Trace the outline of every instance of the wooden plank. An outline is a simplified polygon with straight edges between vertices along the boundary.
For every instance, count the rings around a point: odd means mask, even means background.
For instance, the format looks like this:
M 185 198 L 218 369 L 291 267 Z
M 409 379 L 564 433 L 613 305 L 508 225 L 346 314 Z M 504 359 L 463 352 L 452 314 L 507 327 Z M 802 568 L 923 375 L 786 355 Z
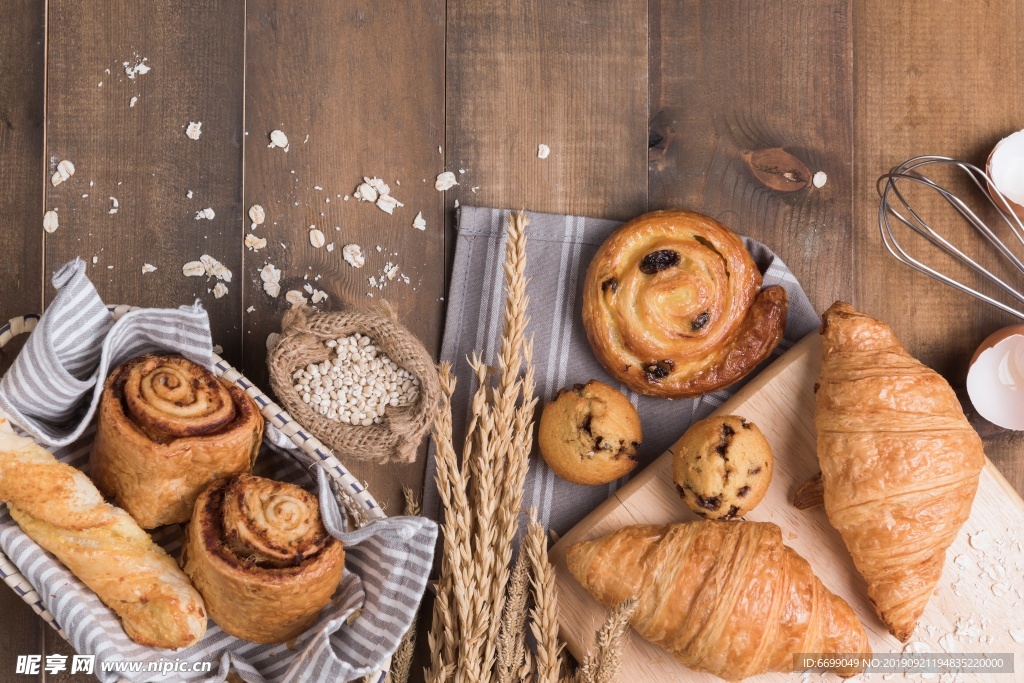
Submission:
M 46 240 L 46 275 L 77 255 L 89 262 L 89 273 L 105 302 L 152 306 L 179 306 L 199 298 L 209 311 L 215 342 L 224 346 L 226 358 L 235 363 L 240 361 L 242 216 L 241 207 L 242 72 L 244 43 L 244 13 L 239 2 L 212 2 L 197 6 L 167 0 L 100 6 L 86 0 L 54 0 L 49 3 L 47 178 L 62 158 L 75 163 L 76 175 L 57 187 L 47 186 L 47 206 L 59 208 L 61 227 Z M 235 274 L 227 295 L 217 300 L 210 291 L 216 281 L 182 276 L 182 265 L 206 253 L 218 259 Z M 200 140 L 186 138 L 185 131 L 190 121 L 203 122 Z M 152 70 L 129 77 L 123 63 L 133 67 L 144 62 Z M 213 208 L 214 220 L 195 220 L 197 210 Z M 142 274 L 144 263 L 156 265 L 157 272 Z M 112 214 L 112 196 L 118 200 L 117 212 Z
M 814 425 L 814 386 L 821 368 L 821 337 L 813 332 L 750 382 L 715 412 L 742 415 L 761 427 L 776 457 L 771 484 L 764 499 L 744 519 L 776 523 L 782 528 L 785 543 L 811 562 L 815 573 L 827 587 L 848 602 L 864 625 L 873 652 L 880 655 L 902 651 L 903 645 L 886 632 L 863 588 L 863 580 L 858 574 L 839 534 L 832 528 L 822 508 L 800 511 L 789 502 L 795 488 L 819 471 Z M 953 560 L 961 554 L 978 561 L 982 555 L 970 546 L 970 536 L 984 530 L 993 535 L 996 543 L 1010 544 L 1024 521 L 1024 500 L 1011 490 L 990 461 L 982 472 L 971 516 L 948 552 L 944 574 L 922 617 L 922 623 L 935 627 L 935 636 L 916 634 L 935 649 L 935 638 L 954 630 L 956 620 L 981 608 L 991 622 L 992 651 L 1020 651 L 1008 634 L 1020 612 L 1020 594 L 1011 589 L 1008 596 L 1000 600 L 992 596 L 993 581 L 970 572 L 964 574 Z M 565 550 L 576 541 L 596 538 L 631 524 L 664 524 L 698 519 L 680 500 L 672 478 L 672 451 L 662 455 L 569 532 L 551 551 L 558 581 L 561 632 L 573 654 L 578 657 L 591 647 L 594 632 L 607 614 L 572 577 L 565 564 Z M 631 632 L 624 648 L 623 663 L 616 680 L 629 683 L 666 680 L 711 683 L 720 679 L 688 670 L 667 653 Z M 773 673 L 749 679 L 759 681 L 790 681 L 793 673 Z M 1024 552 L 1012 549 L 1003 564 L 1011 565 L 1024 560 Z M 1017 592 L 1024 588 L 1024 577 L 1010 577 Z M 963 680 L 988 680 L 989 676 L 976 674 Z
M 449 208 L 456 198 L 462 205 L 490 206 L 628 219 L 647 209 L 646 144 L 648 51 L 647 1 L 546 3 L 539 0 L 519 0 L 515 2 L 456 2 L 449 5 L 447 83 L 447 169 L 456 173 L 460 184 L 446 195 Z M 552 152 L 547 160 L 538 159 L 538 144 L 548 144 Z
M 199 298 L 209 311 L 215 343 L 223 345 L 225 357 L 237 364 L 241 349 L 241 258 L 243 233 L 241 204 L 242 76 L 244 44 L 244 6 L 233 2 L 210 2 L 200 6 L 164 0 L 142 4 L 124 3 L 103 7 L 84 0 L 50 0 L 48 7 L 46 178 L 62 158 L 74 162 L 76 175 L 55 188 L 46 183 L 46 206 L 59 208 L 61 227 L 46 239 L 45 276 L 77 255 L 89 262 L 89 273 L 105 302 L 152 306 L 179 306 Z M 235 273 L 227 295 L 217 300 L 209 290 L 215 281 L 183 277 L 181 266 L 205 253 L 214 256 Z M 45 653 L 72 654 L 70 646 L 47 628 Z M 200 140 L 190 140 L 184 133 L 190 121 L 202 121 Z M 129 77 L 123 62 L 132 67 L 144 62 L 152 70 Z M 214 208 L 214 220 L 195 220 L 196 210 Z M 157 272 L 142 274 L 143 263 L 155 264 Z M 72 680 L 68 673 L 47 680 Z M 112 213 L 112 196 L 118 199 L 117 213 Z
M 679 1 L 652 2 L 650 182 L 652 208 L 683 207 L 707 213 L 740 233 L 759 239 L 774 249 L 798 277 L 816 308 L 822 311 L 836 299 L 850 296 L 852 113 L 852 64 L 849 4 L 843 0 L 750 3 Z M 818 171 L 827 173 L 828 183 L 820 190 L 809 185 L 810 175 Z M 751 171 L 756 167 L 780 189 L 773 189 Z M 789 155 L 773 158 L 767 151 L 782 147 Z M 790 181 L 782 174 L 795 169 Z
M 246 321 L 245 368 L 250 378 L 266 387 L 265 341 L 269 333 L 279 331 L 281 314 L 286 310 L 285 293 L 308 284 L 329 294 L 328 308 L 383 299 L 393 304 L 400 318 L 434 353 L 438 348 L 443 317 L 443 256 L 444 244 L 442 196 L 432 186 L 443 162 L 438 150 L 444 139 L 444 4 L 441 0 L 419 3 L 328 2 L 296 3 L 255 0 L 247 4 L 245 209 L 256 203 L 265 208 L 266 220 L 254 233 L 269 240 L 267 250 L 245 253 L 244 269 Z M 401 513 L 401 485 L 421 486 L 424 460 L 408 465 L 377 465 L 350 461 L 346 463 L 393 515 Z M 389 215 L 372 204 L 349 198 L 364 176 L 380 176 L 390 185 L 393 196 L 405 204 Z M 273 300 L 263 290 L 258 271 L 268 262 L 282 270 L 281 295 Z M 343 245 L 360 244 L 367 258 L 363 269 L 352 268 L 342 258 Z M 307 235 L 312 224 L 322 230 L 335 249 L 313 249 Z M 290 141 L 289 149 L 268 148 L 270 131 L 283 130 Z M 387 280 L 383 273 L 387 262 L 395 263 L 409 280 Z M 422 212 L 428 228 L 422 232 L 411 227 L 417 212 Z M 370 288 L 370 276 L 386 283 L 383 289 Z
M 43 191 L 43 156 L 45 4 L 44 0 L 17 0 L 5 4 L 0 29 L 0 126 L 0 213 L 7 227 L 4 231 L 4 249 L 0 251 L 0 289 L 4 294 L 0 310 L 0 322 L 15 316 L 41 310 L 42 303 Z M 0 589 L 0 612 L 5 616 L 3 632 L 0 636 L 0 670 L 4 679 L 14 675 L 18 655 L 41 654 L 44 624 L 13 590 L 3 585 Z M 0 375 L 6 370 L 22 344 L 16 343 L 0 352 Z
M 854 42 L 856 63 L 856 120 L 854 269 L 855 304 L 890 324 L 906 347 L 924 362 L 940 371 L 955 387 L 964 387 L 968 362 L 978 344 L 997 328 L 1020 321 L 898 264 L 884 250 L 877 230 L 875 178 L 903 160 L 921 154 L 947 155 L 983 165 L 990 150 L 1000 138 L 1021 127 L 1020 116 L 1023 52 L 1018 38 L 1024 30 L 1024 20 L 1015 2 L 965 3 L 916 1 L 900 3 L 871 0 L 854 4 Z M 1020 457 L 1020 438 L 978 420 L 988 453 L 1017 491 L 1024 491 L 1024 461 Z M 941 202 L 936 196 L 917 196 L 916 208 L 939 223 L 947 238 L 976 254 L 968 245 L 978 243 L 967 224 L 939 211 Z M 980 198 L 960 183 L 953 185 L 975 206 Z M 982 256 L 998 268 L 999 259 L 990 252 Z M 932 252 L 917 248 L 916 255 L 925 256 Z

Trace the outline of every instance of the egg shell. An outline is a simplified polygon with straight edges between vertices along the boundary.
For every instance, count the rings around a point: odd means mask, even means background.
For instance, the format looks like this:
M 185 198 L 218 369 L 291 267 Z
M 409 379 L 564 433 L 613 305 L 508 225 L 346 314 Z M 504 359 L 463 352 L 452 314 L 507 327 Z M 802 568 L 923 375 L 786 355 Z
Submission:
M 1009 146 L 1019 146 L 1020 142 L 1019 138 L 1024 131 L 1020 131 L 1001 140 L 993 148 L 987 160 L 985 171 L 990 180 L 987 184 L 987 188 L 988 192 L 996 206 L 1001 209 L 1005 208 L 995 186 L 992 162 L 997 150 L 1005 144 Z M 1024 207 L 1004 195 L 1006 202 L 1011 210 L 1019 218 L 1024 219 Z
M 1024 325 L 1014 325 L 997 331 L 984 340 L 975 353 L 971 360 L 967 378 L 967 391 L 974 407 L 981 416 L 998 426 L 1014 430 L 1024 430 Z

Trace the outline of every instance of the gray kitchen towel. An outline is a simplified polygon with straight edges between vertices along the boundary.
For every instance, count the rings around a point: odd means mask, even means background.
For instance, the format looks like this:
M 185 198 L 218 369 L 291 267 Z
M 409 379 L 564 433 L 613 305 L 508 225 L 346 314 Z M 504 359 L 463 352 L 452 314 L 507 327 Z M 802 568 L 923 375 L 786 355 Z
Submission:
M 140 646 L 128 638 L 116 616 L 75 576 L 19 529 L 5 506 L 0 506 L 0 548 L 34 589 L 78 653 L 96 655 L 96 674 L 104 683 L 126 679 L 132 681 L 170 680 L 160 666 L 170 662 L 213 663 L 212 672 L 173 669 L 175 680 L 223 683 L 232 667 L 245 683 L 350 681 L 376 672 L 386 665 L 416 613 L 427 582 L 437 535 L 437 524 L 420 516 L 376 519 L 359 529 L 350 531 L 329 480 L 318 460 L 297 448 L 283 455 L 279 446 L 266 440 L 256 464 L 261 474 L 317 491 L 326 528 L 346 546 L 345 573 L 340 589 L 312 627 L 294 640 L 276 645 L 256 644 L 232 637 L 211 622 L 205 636 L 191 649 L 172 651 Z M 176 309 L 135 309 L 115 322 L 86 276 L 83 262 L 74 260 L 60 269 L 52 281 L 59 291 L 0 384 L 0 414 L 49 447 L 58 459 L 86 472 L 95 428 L 92 417 L 108 369 L 127 359 L 148 351 L 178 352 L 211 368 L 212 350 L 207 313 L 198 305 Z M 183 533 L 180 524 L 153 530 L 153 538 L 173 557 L 179 556 Z M 140 668 L 110 668 L 126 663 Z
M 709 414 L 740 388 L 741 384 L 694 399 L 667 400 L 639 395 L 608 376 L 590 349 L 581 317 L 582 291 L 585 272 L 599 245 L 622 223 L 603 219 L 527 212 L 527 267 L 530 323 L 526 334 L 534 336 L 534 361 L 539 398 L 538 413 L 560 388 L 597 379 L 623 390 L 640 413 L 643 434 L 638 471 L 666 450 L 694 422 Z M 461 207 L 457 219 L 458 231 L 441 354 L 441 360 L 452 361 L 457 379 L 453 419 L 455 442 L 460 444 L 469 416 L 469 399 L 476 384 L 465 357 L 476 349 L 493 365 L 500 343 L 504 298 L 502 270 L 508 209 Z M 628 477 L 603 486 L 587 487 L 558 478 L 536 454 L 531 461 L 525 485 L 524 508 L 536 505 L 543 523 L 562 535 L 625 483 Z M 789 294 L 789 311 L 784 339 L 766 364 L 818 327 L 820 320 L 795 277 L 769 248 L 751 238 L 743 240 L 761 270 L 765 285 L 782 285 Z M 432 448 L 428 456 L 423 513 L 436 519 L 440 510 L 434 475 L 436 469 Z M 740 233 L 745 226 L 733 225 Z

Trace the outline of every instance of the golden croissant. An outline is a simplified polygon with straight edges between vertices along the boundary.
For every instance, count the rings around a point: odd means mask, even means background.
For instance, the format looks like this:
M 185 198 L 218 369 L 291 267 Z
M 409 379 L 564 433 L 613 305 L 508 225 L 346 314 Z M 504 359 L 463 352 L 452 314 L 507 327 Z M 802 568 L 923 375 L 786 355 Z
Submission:
M 731 682 L 769 671 L 793 672 L 795 653 L 849 654 L 870 652 L 865 631 L 847 602 L 827 590 L 804 559 L 782 543 L 781 529 L 772 523 L 701 521 L 662 526 L 646 525 L 626 527 L 600 539 L 576 543 L 567 550 L 567 562 L 572 575 L 600 602 L 610 608 L 633 596 L 639 602 L 630 623 L 642 637 L 662 647 L 690 669 L 712 673 Z M 853 669 L 838 672 L 846 676 L 855 673 Z
M 954 391 L 940 375 L 906 353 L 888 326 L 838 301 L 825 312 L 822 326 L 823 362 L 816 392 L 815 423 L 825 509 L 831 524 L 840 532 L 856 566 L 868 584 L 868 593 L 881 620 L 892 634 L 905 643 L 910 638 L 940 578 L 947 550 L 968 518 L 985 458 L 980 438 L 967 422 Z
M 17 435 L 6 420 L 0 419 L 0 500 L 7 503 L 12 517 L 29 537 L 59 560 L 120 617 L 127 636 L 141 645 L 171 649 L 187 647 L 197 643 L 206 631 L 207 618 L 202 599 L 178 566 L 126 512 L 105 502 L 97 489 L 84 473 L 60 461 L 29 438 Z

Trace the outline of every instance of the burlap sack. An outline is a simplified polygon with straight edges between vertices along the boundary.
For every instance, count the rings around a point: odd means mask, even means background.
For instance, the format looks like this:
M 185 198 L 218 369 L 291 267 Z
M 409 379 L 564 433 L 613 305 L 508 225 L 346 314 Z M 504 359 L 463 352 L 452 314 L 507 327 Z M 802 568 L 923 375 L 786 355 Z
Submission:
M 379 312 L 353 307 L 341 311 L 319 312 L 300 306 L 290 310 L 283 318 L 281 338 L 267 354 L 272 388 L 288 412 L 339 457 L 380 462 L 412 462 L 415 458 L 418 447 L 429 429 L 440 394 L 439 380 L 434 360 L 416 337 L 398 322 L 390 306 Z M 370 336 L 377 348 L 420 381 L 419 399 L 413 405 L 387 408 L 381 425 L 355 426 L 334 421 L 314 411 L 294 389 L 292 374 L 311 363 L 319 363 L 333 355 L 333 350 L 325 347 L 324 342 L 357 333 Z

